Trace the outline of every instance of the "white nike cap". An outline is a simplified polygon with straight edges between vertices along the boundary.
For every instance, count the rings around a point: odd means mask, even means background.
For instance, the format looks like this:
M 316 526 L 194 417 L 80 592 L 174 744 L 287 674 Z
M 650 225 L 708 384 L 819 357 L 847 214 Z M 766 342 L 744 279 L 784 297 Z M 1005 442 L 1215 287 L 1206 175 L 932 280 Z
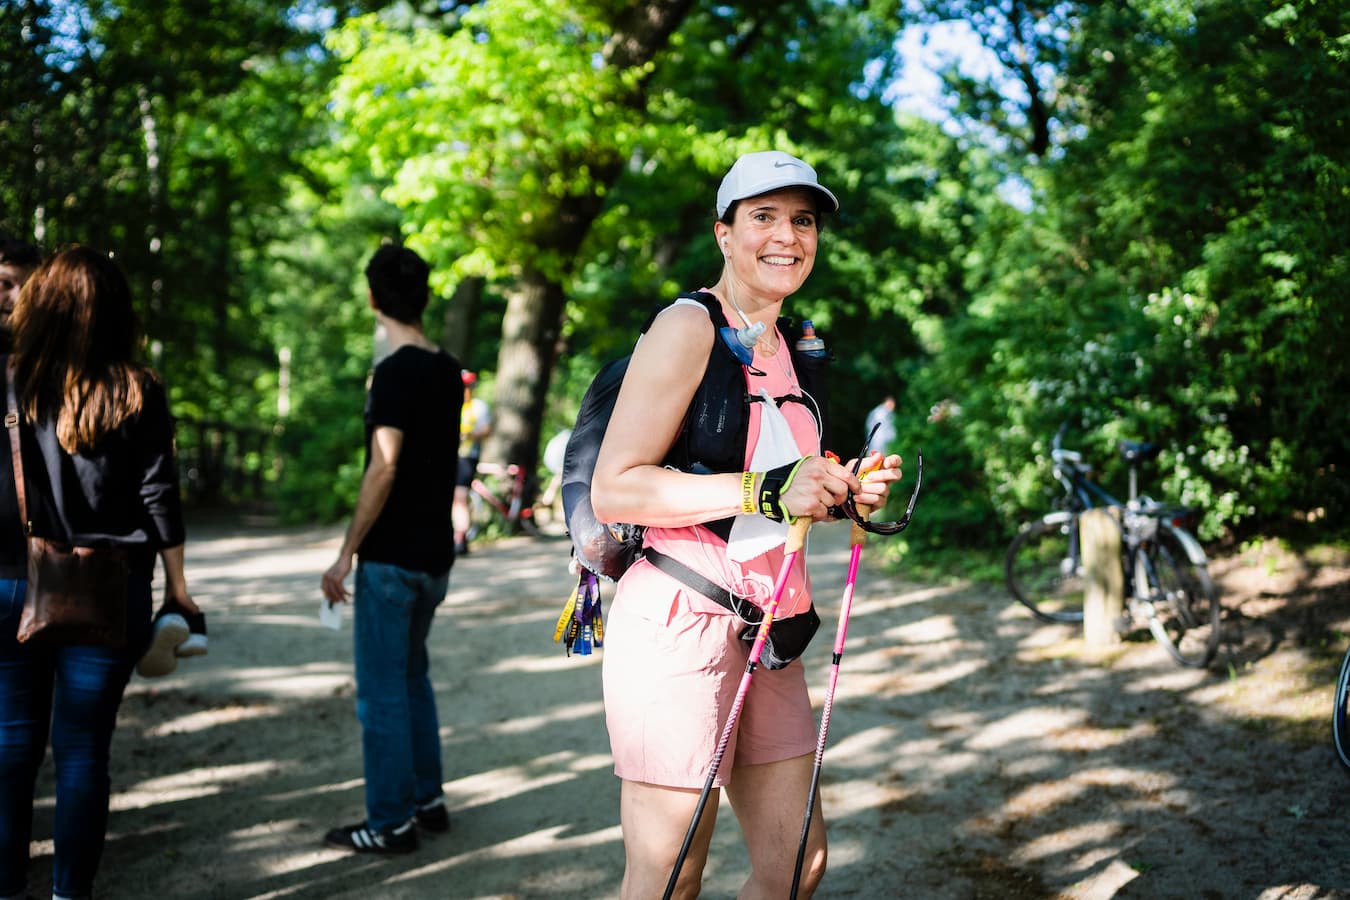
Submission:
M 734 202 L 789 187 L 805 187 L 816 191 L 822 198 L 824 212 L 836 212 L 839 207 L 838 201 L 829 190 L 820 185 L 815 170 L 805 162 L 782 151 L 765 151 L 746 154 L 737 159 L 722 181 L 717 194 L 717 213 L 719 220 Z

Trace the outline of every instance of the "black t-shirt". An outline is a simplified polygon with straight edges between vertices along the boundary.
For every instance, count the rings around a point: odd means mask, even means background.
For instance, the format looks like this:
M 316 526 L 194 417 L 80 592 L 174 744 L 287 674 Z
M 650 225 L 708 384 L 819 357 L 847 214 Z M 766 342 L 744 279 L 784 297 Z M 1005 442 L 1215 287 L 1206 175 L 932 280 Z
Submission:
M 460 363 L 448 353 L 405 345 L 380 362 L 375 369 L 365 409 L 366 467 L 370 462 L 372 434 L 377 426 L 400 429 L 403 437 L 394 482 L 382 511 L 357 550 L 361 559 L 433 574 L 447 572 L 454 559 L 451 512 L 459 441 L 459 423 L 463 392 Z

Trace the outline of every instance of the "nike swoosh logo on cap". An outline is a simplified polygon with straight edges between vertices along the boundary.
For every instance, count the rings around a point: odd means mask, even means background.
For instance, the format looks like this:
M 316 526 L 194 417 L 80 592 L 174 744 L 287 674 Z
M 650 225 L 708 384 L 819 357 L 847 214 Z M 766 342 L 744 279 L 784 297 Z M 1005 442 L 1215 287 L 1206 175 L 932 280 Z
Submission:
M 798 165 L 798 164 L 794 162 L 776 161 L 772 164 L 774 168 L 789 167 L 794 167 Z

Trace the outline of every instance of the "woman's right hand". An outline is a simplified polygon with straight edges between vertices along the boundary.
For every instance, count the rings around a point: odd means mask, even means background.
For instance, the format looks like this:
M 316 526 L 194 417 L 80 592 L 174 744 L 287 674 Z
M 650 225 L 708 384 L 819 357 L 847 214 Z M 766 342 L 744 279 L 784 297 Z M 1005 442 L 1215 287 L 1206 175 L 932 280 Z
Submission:
M 851 471 L 840 464 L 824 456 L 809 456 L 802 462 L 787 489 L 780 495 L 780 501 L 794 517 L 807 517 L 819 523 L 831 519 L 829 508 L 842 504 L 850 491 L 856 492 L 861 489 L 861 482 Z

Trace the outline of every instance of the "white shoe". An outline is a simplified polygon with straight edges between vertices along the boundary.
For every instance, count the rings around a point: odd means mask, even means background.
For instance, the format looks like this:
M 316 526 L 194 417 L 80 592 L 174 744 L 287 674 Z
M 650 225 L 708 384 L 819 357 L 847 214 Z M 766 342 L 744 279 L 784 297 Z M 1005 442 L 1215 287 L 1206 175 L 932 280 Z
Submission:
M 199 656 L 208 654 L 208 641 L 206 633 L 191 633 L 183 642 L 176 647 L 175 653 L 178 658 Z
M 168 613 L 157 618 L 153 624 L 153 632 L 150 647 L 137 664 L 136 671 L 144 677 L 160 677 L 171 673 L 177 666 L 176 649 L 186 641 L 190 634 L 188 623 L 183 616 L 173 613 Z

